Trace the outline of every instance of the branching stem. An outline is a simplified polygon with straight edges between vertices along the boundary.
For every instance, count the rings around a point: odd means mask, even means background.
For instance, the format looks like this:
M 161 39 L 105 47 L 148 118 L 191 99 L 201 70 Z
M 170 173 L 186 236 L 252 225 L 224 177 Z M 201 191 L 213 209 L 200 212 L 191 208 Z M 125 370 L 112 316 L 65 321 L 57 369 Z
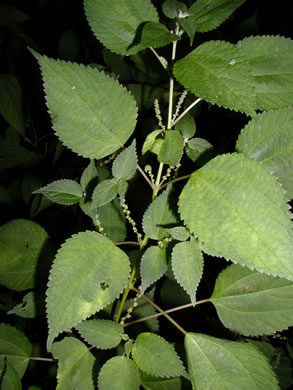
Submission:
M 186 115 L 187 113 L 188 112 L 197 104 L 202 100 L 199 98 L 196 100 L 185 109 L 172 123 L 172 127 L 182 119 L 182 117 Z

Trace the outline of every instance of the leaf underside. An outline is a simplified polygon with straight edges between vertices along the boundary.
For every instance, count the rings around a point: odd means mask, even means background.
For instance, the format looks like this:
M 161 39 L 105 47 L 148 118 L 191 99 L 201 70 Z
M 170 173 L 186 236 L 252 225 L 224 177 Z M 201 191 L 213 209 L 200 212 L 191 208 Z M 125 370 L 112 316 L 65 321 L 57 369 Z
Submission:
M 193 173 L 181 194 L 179 200 L 179 209 L 182 218 L 188 227 L 199 239 L 205 252 L 215 256 L 223 257 L 234 262 L 265 273 L 283 277 L 293 280 L 293 264 L 292 260 L 293 244 L 291 215 L 288 210 L 288 205 L 285 201 L 283 192 L 277 180 L 267 170 L 254 160 L 248 158 L 241 154 L 234 153 L 219 156 L 211 160 L 201 169 Z

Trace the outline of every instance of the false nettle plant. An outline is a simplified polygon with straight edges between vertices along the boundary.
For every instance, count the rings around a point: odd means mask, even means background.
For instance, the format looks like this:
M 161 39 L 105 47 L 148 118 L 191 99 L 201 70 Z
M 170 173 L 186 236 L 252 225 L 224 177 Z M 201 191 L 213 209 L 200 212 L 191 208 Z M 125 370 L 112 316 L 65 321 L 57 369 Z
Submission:
M 150 0 L 84 0 L 85 15 L 92 31 L 111 56 L 127 57 L 141 68 L 146 51 L 154 55 L 169 79 L 167 112 L 161 110 L 163 94 L 147 85 L 145 92 L 153 97 L 157 127 L 149 130 L 141 145 L 137 129 L 140 83 L 127 88 L 119 82 L 119 76 L 95 66 L 55 60 L 30 49 L 41 69 L 46 101 L 56 135 L 65 146 L 89 161 L 78 180 L 57 180 L 35 191 L 59 205 L 77 205 L 92 220 L 92 228 L 73 235 L 65 241 L 56 254 L 48 276 L 46 269 L 50 251 L 47 233 L 38 223 L 27 220 L 15 220 L 1 226 L 1 283 L 10 289 L 25 292 L 22 302 L 9 311 L 10 316 L 34 317 L 34 301 L 46 298 L 46 310 L 48 325 L 47 350 L 58 363 L 57 389 L 172 389 L 191 388 L 199 390 L 242 389 L 279 389 L 278 379 L 270 362 L 275 351 L 265 337 L 293 326 L 293 242 L 291 217 L 288 204 L 293 194 L 293 76 L 293 44 L 290 39 L 278 36 L 251 36 L 233 44 L 219 39 L 195 45 L 197 37 L 216 28 L 243 4 L 245 0 L 197 0 L 188 8 L 182 1 L 166 0 L 158 10 Z M 235 152 L 217 155 L 208 141 L 196 136 L 195 109 L 204 102 L 247 115 L 247 122 L 236 142 Z M 1 323 L 2 386 L 17 388 L 32 355 L 32 346 L 28 338 L 17 328 Z M 220 321 L 235 337 L 220 338 L 183 328 L 168 313 L 209 303 L 214 306 Z M 205 276 L 204 263 L 206 255 L 227 259 L 227 266 L 217 276 L 212 294 L 201 300 L 196 297 L 197 288 Z M 156 292 L 163 277 L 186 292 L 189 303 L 164 311 L 156 302 Z M 139 175 L 149 190 L 149 204 L 139 221 L 137 211 L 129 206 L 128 199 L 136 193 L 133 183 Z M 157 317 L 164 315 L 181 333 L 185 351 L 178 351 L 159 332 Z M 177 60 L 176 51 L 185 35 L 196 48 Z M 201 167 L 181 175 L 183 165 L 193 166 L 203 155 L 207 157 Z M 36 274 L 48 281 L 45 293 L 35 289 Z M 159 10 L 164 15 L 165 25 L 159 22 Z

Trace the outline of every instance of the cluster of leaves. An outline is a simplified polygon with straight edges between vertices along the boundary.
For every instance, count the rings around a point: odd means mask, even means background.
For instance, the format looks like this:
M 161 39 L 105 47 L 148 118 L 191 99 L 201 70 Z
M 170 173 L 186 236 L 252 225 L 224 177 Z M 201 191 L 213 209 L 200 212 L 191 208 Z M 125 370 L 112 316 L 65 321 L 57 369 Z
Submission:
M 293 293 L 293 241 L 291 216 L 288 203 L 293 198 L 293 109 L 291 105 L 293 96 L 293 44 L 290 39 L 278 36 L 253 36 L 231 43 L 220 40 L 205 41 L 176 62 L 176 47 L 185 36 L 193 46 L 196 34 L 212 31 L 227 19 L 245 0 L 198 0 L 189 6 L 178 0 L 165 0 L 161 8 L 166 24 L 160 22 L 158 10 L 150 0 L 117 0 L 110 4 L 101 0 L 83 0 L 85 15 L 91 30 L 104 47 L 109 69 L 49 58 L 30 48 L 41 69 L 46 102 L 56 136 L 63 145 L 88 162 L 78 179 L 58 179 L 42 187 L 36 183 L 27 196 L 35 195 L 30 212 L 32 218 L 53 203 L 65 206 L 77 206 L 90 222 L 90 227 L 68 237 L 56 253 L 44 228 L 38 223 L 25 218 L 9 221 L 0 227 L 0 283 L 8 289 L 22 293 L 21 300 L 7 310 L 8 317 L 35 318 L 46 313 L 48 325 L 47 351 L 52 355 L 48 360 L 57 361 L 57 389 L 140 389 L 155 390 L 188 388 L 205 389 L 280 389 L 281 375 L 273 364 L 283 358 L 283 367 L 289 367 L 293 353 L 288 342 L 287 355 L 269 342 L 269 335 L 288 329 L 293 323 L 292 297 Z M 195 108 L 201 101 L 250 117 L 238 136 L 234 153 L 216 154 L 210 141 L 196 136 Z M 5 322 L 0 324 L 0 380 L 3 388 L 19 389 L 34 347 L 23 331 Z M 115 76 L 116 58 L 129 57 L 138 68 L 144 70 L 145 49 L 151 49 L 169 82 L 169 88 L 130 83 L 125 86 Z M 167 313 L 189 308 L 208 302 L 215 307 L 222 329 L 227 328 L 226 337 L 204 333 L 189 323 L 192 331 L 187 331 Z M 19 87 L 15 79 L 6 75 L 1 78 L 1 113 L 18 135 L 25 137 Z M 167 103 L 167 124 L 162 118 L 159 101 L 155 100 L 156 122 L 149 127 L 143 141 L 137 131 L 143 93 Z M 208 256 L 224 258 L 228 263 L 216 277 L 214 289 L 203 300 L 198 300 L 198 290 L 205 277 L 205 265 Z M 184 336 L 183 352 L 167 341 L 159 331 L 157 318 L 164 315 Z M 170 295 L 172 289 L 181 296 L 180 307 L 164 310 L 156 303 L 161 281 L 172 284 L 166 291 Z M 139 213 L 129 207 L 128 198 L 138 205 L 143 191 L 137 191 L 139 174 L 148 186 L 150 199 L 142 214 L 141 223 L 136 219 Z M 15 166 L 25 159 L 30 164 L 39 158 L 15 142 L 11 154 L 19 157 Z M 6 156 L 11 143 L 8 133 L 2 145 L 2 154 Z M 171 62 L 164 57 L 165 46 L 172 49 Z M 291 376 L 287 374 L 285 386 L 292 385 Z M 188 174 L 182 174 L 184 165 L 190 169 Z M 188 178 L 184 188 L 179 185 Z M 173 108 L 175 96 L 178 104 Z

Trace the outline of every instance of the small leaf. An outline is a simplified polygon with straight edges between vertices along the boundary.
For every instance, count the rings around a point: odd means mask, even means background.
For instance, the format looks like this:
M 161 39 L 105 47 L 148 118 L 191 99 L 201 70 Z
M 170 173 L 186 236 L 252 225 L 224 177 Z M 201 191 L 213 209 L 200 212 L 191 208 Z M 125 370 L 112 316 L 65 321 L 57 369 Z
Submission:
M 61 179 L 53 182 L 44 187 L 40 188 L 32 193 L 36 194 L 40 193 L 44 195 L 50 200 L 58 204 L 65 205 L 72 205 L 79 202 L 83 195 L 82 188 L 80 184 L 72 180 L 65 179 Z
M 168 228 L 164 229 L 175 239 L 179 241 L 185 241 L 190 237 L 190 233 L 189 232 L 185 227 L 181 226 L 177 226 L 177 227 Z
M 0 112 L 7 122 L 22 135 L 24 135 L 25 131 L 23 111 L 22 106 L 22 91 L 18 81 L 13 75 L 7 74 L 0 74 Z
M 58 359 L 58 365 L 57 378 L 58 384 L 56 390 L 70 389 L 83 390 L 94 390 L 93 373 L 93 368 L 95 359 L 85 344 L 73 337 L 67 337 L 59 342 L 55 342 L 52 346 L 52 353 L 55 359 Z
M 214 291 L 211 297 L 211 301 L 215 306 L 220 319 L 224 325 L 233 331 L 237 332 L 246 336 L 252 336 L 275 333 L 277 331 L 281 331 L 293 325 L 293 282 L 287 280 L 283 278 L 277 278 L 244 268 L 234 264 L 229 267 L 220 273 L 217 279 Z
M 241 154 L 234 153 L 216 157 L 194 173 L 185 186 L 179 198 L 179 210 L 183 219 L 190 231 L 196 235 L 202 244 L 204 252 L 232 261 L 267 274 L 293 279 L 293 265 L 292 260 L 293 244 L 291 216 L 280 185 L 272 175 L 256 161 Z
M 118 192 L 118 180 L 114 178 L 115 179 L 108 179 L 103 181 L 96 186 L 92 195 L 93 207 L 100 207 L 110 202 L 117 196 Z
M 32 346 L 30 342 L 24 334 L 20 330 L 7 324 L 1 323 L 0 326 L 0 356 L 7 359 L 7 361 L 15 370 L 19 378 L 22 378 L 26 370 L 32 351 Z
M 183 153 L 184 143 L 183 137 L 178 131 L 174 130 L 166 130 L 164 139 L 158 155 L 158 159 L 160 163 L 167 164 L 174 167 L 179 163 Z
M 186 291 L 189 295 L 192 303 L 194 306 L 196 301 L 195 296 L 196 290 L 201 279 L 203 271 L 203 257 L 197 240 L 192 240 L 176 244 L 172 252 L 172 269 L 174 273 L 175 277 L 177 281 Z
M 202 44 L 184 58 L 176 62 L 174 66 L 174 74 L 177 80 L 187 89 L 197 96 L 211 103 L 245 113 L 249 115 L 254 115 L 255 105 L 255 95 L 253 89 L 253 79 L 249 72 L 249 64 L 240 48 L 238 46 L 222 41 L 209 41 Z
M 169 234 L 165 231 L 164 227 L 168 227 L 165 225 L 176 223 L 176 218 L 171 208 L 170 201 L 170 196 L 169 196 L 171 188 L 169 186 L 165 191 L 154 200 L 152 202 L 148 208 L 145 212 L 143 218 L 143 228 L 146 235 L 150 238 L 157 240 L 161 240 Z
M 115 356 L 107 361 L 103 366 L 100 371 L 98 380 L 98 384 L 99 390 L 139 390 L 140 386 L 140 376 L 138 368 L 132 360 L 125 356 Z
M 80 180 L 80 184 L 82 188 L 83 191 L 86 192 L 88 188 L 89 184 L 90 184 L 95 180 L 98 178 L 98 174 L 94 159 L 91 159 L 89 164 L 84 170 L 81 176 Z
M 196 131 L 196 125 L 194 119 L 191 114 L 185 114 L 176 125 L 176 130 L 179 130 L 182 135 L 184 138 L 184 140 L 188 139 L 194 136 Z
M 236 147 L 237 151 L 241 152 L 258 161 L 266 167 L 268 171 L 276 176 L 286 192 L 289 199 L 293 199 L 293 107 L 272 111 L 265 112 L 252 119 L 243 129 L 237 141 Z
M 69 148 L 76 153 L 84 157 L 100 159 L 114 152 L 123 146 L 135 129 L 137 112 L 135 101 L 128 91 L 112 78 L 92 67 L 58 60 L 50 59 L 31 50 L 41 68 L 47 104 L 54 128 L 59 139 Z
M 166 271 L 168 267 L 167 265 L 166 250 L 158 247 L 159 246 L 149 246 L 144 253 L 141 259 L 141 268 L 140 270 L 142 283 L 141 288 L 141 294 L 143 294 L 146 289 L 154 282 L 163 276 Z
M 186 152 L 188 157 L 193 161 L 195 161 L 201 156 L 205 153 L 213 149 L 213 147 L 209 142 L 204 139 L 195 137 L 189 140 L 188 141 L 186 147 Z
M 293 95 L 293 40 L 287 38 L 276 36 L 252 36 L 238 42 L 238 46 L 249 63 L 253 80 L 253 84 L 256 95 L 256 108 L 262 110 L 266 110 L 283 108 L 292 105 Z
M 181 379 L 180 377 L 170 378 L 160 378 L 149 375 L 142 373 L 141 377 L 141 381 L 142 385 L 145 390 L 181 390 L 182 388 Z
M 124 332 L 123 327 L 119 324 L 115 322 L 108 320 L 94 319 L 92 320 L 88 320 L 82 321 L 79 325 L 75 327 L 79 332 L 84 339 L 90 344 L 98 348 L 103 349 L 108 349 L 116 347 L 121 341 L 121 336 Z
M 142 150 L 142 154 L 146 153 L 147 151 L 151 149 L 158 135 L 162 133 L 162 132 L 161 128 L 160 130 L 155 130 L 148 134 L 144 142 Z
M 175 377 L 184 374 L 184 367 L 172 345 L 156 334 L 145 332 L 138 335 L 132 350 L 132 355 L 135 362 L 141 370 L 148 374 L 159 377 Z
M 102 0 L 84 0 L 85 12 L 88 22 L 93 32 L 97 38 L 106 48 L 116 53 L 126 55 L 134 54 L 145 47 L 138 45 L 133 45 L 136 35 L 138 27 L 147 22 L 159 22 L 157 11 L 150 0 L 116 0 L 110 3 Z
M 115 159 L 113 163 L 112 170 L 112 174 L 115 178 L 119 179 L 130 180 L 134 175 L 136 171 L 137 167 L 137 163 L 136 144 L 135 140 L 134 140 L 131 145 L 121 152 Z
M 127 284 L 130 268 L 128 256 L 107 238 L 99 233 L 87 231 L 74 235 L 64 243 L 58 252 L 51 270 L 47 293 L 47 312 L 49 327 L 49 334 L 47 346 L 49 351 L 54 338 L 61 332 L 77 325 L 83 320 L 102 309 L 117 298 Z
M 21 317 L 26 318 L 34 318 L 38 316 L 38 315 L 42 315 L 45 314 L 44 294 L 41 294 L 37 292 L 29 292 L 22 298 L 22 302 L 15 306 L 10 310 L 9 310 L 7 314 L 15 314 Z
M 40 267 L 43 275 L 47 271 L 45 265 L 49 264 L 48 260 L 52 258 L 52 249 L 49 245 L 49 237 L 45 230 L 39 225 L 33 221 L 22 219 L 16 219 L 5 224 L 0 227 L 0 283 L 13 290 L 20 291 L 35 287 L 36 279 L 36 273 L 40 278 Z
M 0 4 L 0 26 L 7 26 L 12 25 L 18 23 L 22 23 L 27 21 L 31 19 L 28 15 L 18 8 L 11 6 L 3 4 Z
M 124 240 L 126 236 L 127 230 L 125 217 L 121 209 L 120 203 L 117 198 L 103 206 L 98 208 L 97 212 L 102 226 L 104 229 L 106 236 L 114 242 L 118 242 Z
M 185 347 L 187 355 L 190 376 L 193 387 L 199 390 L 221 390 L 225 389 L 250 390 L 279 390 L 275 374 L 265 358 L 256 348 L 249 344 L 219 339 L 203 334 L 188 333 L 185 337 Z
M 179 11 L 183 12 L 187 11 L 187 8 L 185 4 L 179 1 L 175 0 L 165 0 L 163 4 L 162 5 L 162 10 L 165 15 L 171 19 L 174 19 L 178 17 Z

